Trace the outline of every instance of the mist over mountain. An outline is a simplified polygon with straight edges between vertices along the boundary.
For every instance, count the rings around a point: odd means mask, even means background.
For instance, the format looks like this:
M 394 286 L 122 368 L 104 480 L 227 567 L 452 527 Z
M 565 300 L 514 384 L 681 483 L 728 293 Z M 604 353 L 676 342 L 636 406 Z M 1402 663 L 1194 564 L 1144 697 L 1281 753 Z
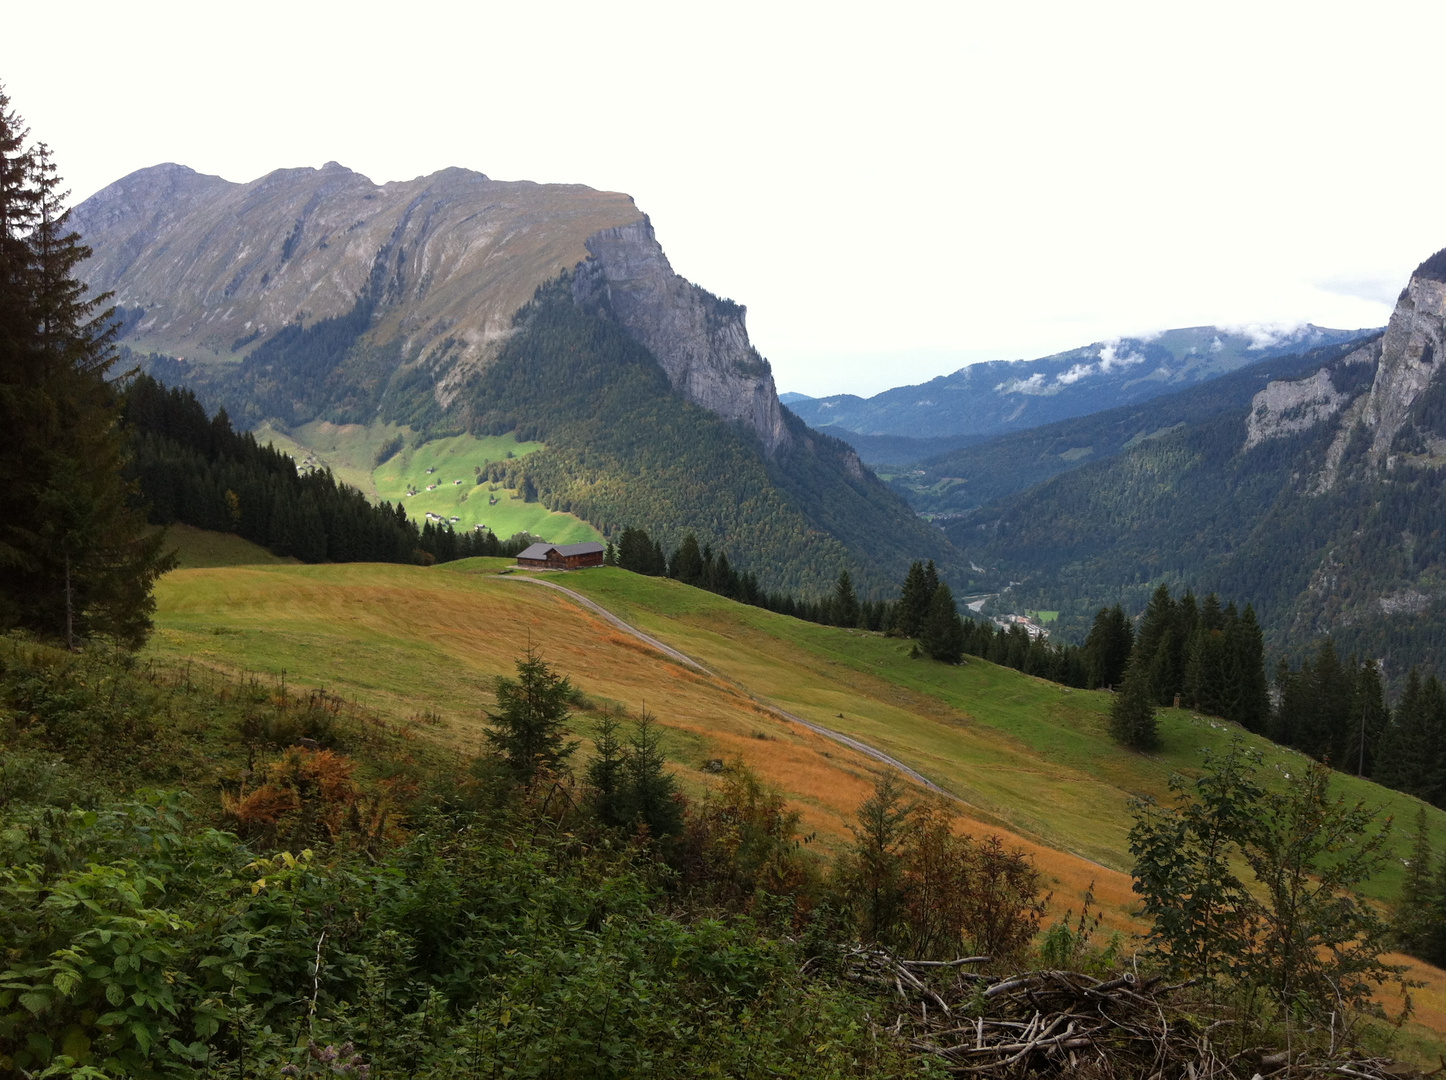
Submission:
M 850 441 L 869 462 L 903 463 L 922 459 L 991 435 L 1022 430 L 1115 407 L 1147 401 L 1267 359 L 1359 337 L 1368 331 L 1334 330 L 1308 325 L 1292 328 L 1237 330 L 1209 326 L 1169 330 L 1150 337 L 1100 342 L 1039 359 L 978 363 L 918 385 L 897 387 L 865 399 L 849 394 L 815 398 L 787 394 L 789 407 L 811 425 Z
M 1364 338 L 1320 347 L 1305 352 L 1264 360 L 1191 387 L 1151 399 L 1000 436 L 955 437 L 968 444 L 891 471 L 883 470 L 892 484 L 917 511 L 940 523 L 1031 487 L 1062 473 L 1113 457 L 1146 442 L 1176 433 L 1184 426 L 1212 419 L 1223 412 L 1247 409 L 1257 393 L 1272 381 L 1305 376 L 1357 349 Z M 937 445 L 950 440 L 911 440 L 914 445 Z M 857 439 L 881 442 L 895 437 L 862 435 Z

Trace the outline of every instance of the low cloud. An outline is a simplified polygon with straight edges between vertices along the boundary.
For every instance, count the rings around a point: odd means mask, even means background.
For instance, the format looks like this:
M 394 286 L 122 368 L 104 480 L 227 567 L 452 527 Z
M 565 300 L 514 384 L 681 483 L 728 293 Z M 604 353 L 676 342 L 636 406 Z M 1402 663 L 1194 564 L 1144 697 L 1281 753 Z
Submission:
M 995 387 L 996 392 L 1005 393 L 1043 394 L 1059 388 L 1072 385 L 1087 377 L 1117 371 L 1143 363 L 1148 358 L 1128 347 L 1121 351 L 1120 341 L 1105 342 L 1101 347 L 1096 361 L 1076 364 L 1054 378 L 1047 386 L 1044 373 L 1035 373 L 1028 378 L 1002 382 Z
M 1253 323 L 1223 328 L 1229 332 L 1247 337 L 1250 341 L 1249 350 L 1256 351 L 1296 342 L 1309 337 L 1312 333 L 1307 323 Z
M 1038 372 L 1025 379 L 1017 379 L 1000 383 L 995 387 L 995 391 L 1006 394 L 1015 393 L 1038 393 L 1042 390 L 1045 377 L 1043 373 Z
M 1101 347 L 1098 371 L 1107 372 L 1143 363 L 1147 359 L 1144 355 L 1127 350 L 1123 355 L 1118 350 L 1118 342 L 1110 342 Z

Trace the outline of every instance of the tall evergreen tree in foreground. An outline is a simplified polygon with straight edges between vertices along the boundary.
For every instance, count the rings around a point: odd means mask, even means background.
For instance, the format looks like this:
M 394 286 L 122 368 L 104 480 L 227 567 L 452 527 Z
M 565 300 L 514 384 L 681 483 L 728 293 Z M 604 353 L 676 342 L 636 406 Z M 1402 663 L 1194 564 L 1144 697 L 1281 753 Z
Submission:
M 486 715 L 493 728 L 486 733 L 487 739 L 514 778 L 521 783 L 530 783 L 541 772 L 559 770 L 576 749 L 578 743 L 567 739 L 567 724 L 574 689 L 569 679 L 556 672 L 530 647 L 516 663 L 517 678 L 498 677 L 496 684 L 497 710 Z
M 69 228 L 59 179 L 44 145 L 26 148 L 26 128 L 0 88 L 0 432 L 0 626 L 19 627 L 63 639 L 72 646 L 85 637 L 103 633 L 126 647 L 139 647 L 151 628 L 153 582 L 173 563 L 161 553 L 162 535 L 149 534 L 123 477 L 127 448 L 115 389 L 108 378 L 116 359 L 111 343 L 111 309 L 101 309 L 106 296 L 88 297 L 75 272 L 91 252 Z

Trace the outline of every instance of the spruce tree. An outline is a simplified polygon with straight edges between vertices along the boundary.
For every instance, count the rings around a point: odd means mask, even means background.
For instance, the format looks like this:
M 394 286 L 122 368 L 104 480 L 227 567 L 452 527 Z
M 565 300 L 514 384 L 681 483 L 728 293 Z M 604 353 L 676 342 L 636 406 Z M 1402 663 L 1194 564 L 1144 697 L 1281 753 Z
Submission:
M 1202 607 L 1190 645 L 1185 678 L 1184 697 L 1189 706 L 1210 715 L 1221 715 L 1224 684 L 1225 632 L 1226 621 L 1217 596 L 1213 593 L 1208 595 Z
M 1265 666 L 1263 636 L 1253 606 L 1247 603 L 1233 636 L 1234 661 L 1239 673 L 1239 692 L 1235 699 L 1233 715 L 1226 716 L 1255 733 L 1263 733 L 1270 719 L 1270 698 Z
M 120 424 L 120 399 L 108 376 L 117 359 L 111 343 L 112 310 L 101 308 L 106 296 L 88 297 L 77 270 L 90 253 L 69 226 L 59 179 L 44 145 L 25 150 L 25 128 L 0 89 L 0 431 L 0 626 L 20 626 L 76 644 L 83 636 L 106 635 L 125 647 L 137 648 L 151 630 L 153 582 L 174 563 L 160 551 L 164 535 L 147 530 L 143 515 L 131 505 L 134 489 L 124 478 L 129 445 Z
M 1392 920 L 1392 931 L 1400 950 L 1423 959 L 1430 947 L 1433 934 L 1433 893 L 1432 855 L 1428 832 L 1425 807 L 1419 807 L 1411 853 L 1406 874 Z
M 615 716 L 609 712 L 599 723 L 594 733 L 595 755 L 586 768 L 585 779 L 590 789 L 589 801 L 594 813 L 604 824 L 613 827 L 623 824 L 623 795 L 625 752 L 619 733 L 620 726 Z
M 902 637 L 917 638 L 928 610 L 933 592 L 922 562 L 915 561 L 911 565 L 902 587 L 897 609 L 895 628 Z
M 655 718 L 644 709 L 623 755 L 620 801 L 624 822 L 645 825 L 651 838 L 661 839 L 677 835 L 682 829 L 682 808 L 677 796 L 678 792 L 676 780 L 665 768 L 666 761 L 661 748 L 661 732 Z
M 1321 641 L 1311 668 L 1311 705 L 1304 731 L 1299 734 L 1298 748 L 1318 760 L 1329 760 L 1332 765 L 1340 764 L 1338 756 L 1352 739 L 1356 729 L 1351 702 L 1354 695 L 1354 678 L 1347 672 L 1336 651 L 1332 639 L 1328 636 Z
M 1389 717 L 1378 667 L 1374 659 L 1368 659 L 1355 673 L 1349 707 L 1332 760 L 1338 769 L 1361 776 L 1371 775 L 1378 746 Z
M 935 591 L 918 638 L 920 648 L 925 654 L 938 661 L 958 664 L 962 658 L 964 639 L 964 629 L 949 587 L 941 583 Z
M 669 576 L 690 585 L 700 585 L 704 579 L 704 560 L 696 537 L 691 531 L 685 537 L 673 556 L 669 568 Z
M 1408 785 L 1419 778 L 1415 768 L 1418 744 L 1423 734 L 1419 721 L 1422 704 L 1423 686 L 1419 672 L 1413 667 L 1408 673 L 1406 683 L 1397 706 L 1382 733 L 1371 775 L 1378 784 L 1402 791 L 1411 791 Z
M 1112 703 L 1109 729 L 1113 738 L 1120 743 L 1133 749 L 1144 751 L 1156 749 L 1160 743 L 1154 705 L 1152 701 L 1146 673 L 1133 666 L 1125 672 L 1122 684 Z
M 861 611 L 848 569 L 840 571 L 832 599 L 831 612 L 832 622 L 837 626 L 851 628 L 859 626 Z
M 1445 801 L 1442 782 L 1443 751 L 1446 747 L 1446 693 L 1434 674 L 1423 680 L 1412 668 L 1394 716 L 1382 738 L 1373 777 L 1378 782 L 1439 806 Z
M 524 784 L 532 782 L 541 771 L 554 772 L 560 770 L 577 747 L 577 742 L 567 740 L 567 723 L 574 690 L 568 678 L 557 673 L 530 646 L 523 657 L 516 661 L 517 679 L 499 676 L 496 681 L 497 711 L 486 713 L 492 727 L 485 735 L 515 780 Z
M 1166 585 L 1161 584 L 1154 592 L 1140 620 L 1133 647 L 1130 661 L 1149 673 L 1152 695 L 1158 704 L 1169 704 L 1170 688 L 1156 683 L 1157 678 L 1163 681 L 1168 671 L 1167 665 L 1160 664 L 1157 672 L 1157 660 L 1174 628 L 1176 619 L 1176 605 Z
M 1134 648 L 1133 629 L 1119 604 L 1111 608 L 1101 608 L 1097 614 L 1084 646 L 1090 688 L 1119 686 Z

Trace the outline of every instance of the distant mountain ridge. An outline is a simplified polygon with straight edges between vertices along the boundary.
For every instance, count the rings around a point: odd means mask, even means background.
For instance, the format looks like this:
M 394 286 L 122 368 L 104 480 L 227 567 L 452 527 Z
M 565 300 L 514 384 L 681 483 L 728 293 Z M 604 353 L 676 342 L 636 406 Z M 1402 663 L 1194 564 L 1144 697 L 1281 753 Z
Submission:
M 1000 361 L 975 364 L 922 384 L 893 388 L 866 399 L 847 394 L 816 398 L 787 394 L 789 407 L 812 426 L 851 441 L 855 435 L 916 439 L 936 439 L 998 435 L 1148 400 L 1268 359 L 1359 337 L 1371 331 L 1334 330 L 1308 325 L 1286 330 L 1244 332 L 1207 326 L 1171 330 L 1146 338 L 1124 338 L 1090 345 L 1031 361 Z M 944 447 L 894 442 L 861 442 L 857 444 L 867 460 L 900 464 L 939 452 Z
M 913 463 L 890 481 L 917 511 L 942 522 L 1037 485 L 1059 474 L 1119 455 L 1142 443 L 1174 433 L 1183 426 L 1206 421 L 1231 410 L 1247 410 L 1258 393 L 1273 382 L 1311 375 L 1358 348 L 1362 339 L 1265 360 L 1193 386 L 1141 402 L 994 437 L 974 437 L 969 444 Z M 947 440 L 912 440 L 914 445 L 927 445 Z M 882 441 L 890 437 L 859 436 L 859 440 Z
M 1062 630 L 1080 634 L 1098 605 L 1120 601 L 1138 611 L 1156 583 L 1210 589 L 1255 603 L 1271 644 L 1303 652 L 1317 635 L 1332 633 L 1342 651 L 1381 659 L 1395 680 L 1413 663 L 1446 670 L 1446 452 L 1446 262 L 1446 251 L 1426 260 L 1412 275 L 1385 330 L 1352 349 L 1341 345 L 1277 363 L 1282 367 L 1244 402 L 1237 392 L 1118 453 L 997 499 L 949 521 L 945 529 L 970 556 L 1015 581 L 1020 605 L 1059 610 Z M 1241 372 L 1182 394 L 1180 400 L 1248 377 Z M 1033 433 L 1041 442 L 1070 425 L 1053 425 Z M 1148 405 L 1167 419 L 1179 406 L 1162 402 Z
M 649 221 L 628 196 L 579 186 L 499 182 L 461 168 L 384 186 L 332 162 L 323 168 L 280 170 L 244 185 L 165 164 L 127 176 L 76 207 L 72 222 L 96 254 L 84 270 L 92 289 L 113 291 L 122 308 L 120 340 L 162 381 L 189 385 L 209 407 L 223 406 L 243 430 L 270 423 L 283 433 L 311 423 L 396 427 L 412 442 L 438 435 L 522 433 L 549 446 L 503 470 L 515 489 L 608 532 L 634 524 L 675 547 L 687 531 L 730 551 L 768 587 L 822 591 L 845 566 L 871 588 L 901 575 L 910 558 L 935 558 L 943 568 L 959 564 L 949 542 L 868 471 L 848 444 L 812 432 L 779 402 L 770 367 L 748 340 L 743 306 L 713 295 L 674 273 Z

